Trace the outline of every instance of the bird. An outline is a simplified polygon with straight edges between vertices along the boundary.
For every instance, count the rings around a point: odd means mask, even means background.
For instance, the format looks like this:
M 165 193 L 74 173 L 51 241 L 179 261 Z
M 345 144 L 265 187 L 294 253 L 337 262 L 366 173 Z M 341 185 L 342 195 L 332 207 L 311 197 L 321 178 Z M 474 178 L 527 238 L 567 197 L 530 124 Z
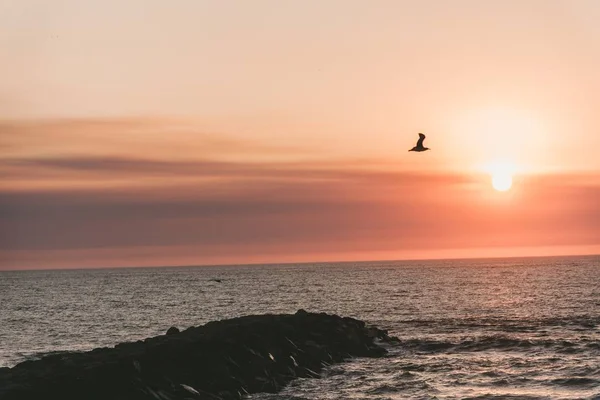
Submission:
M 419 133 L 419 139 L 416 145 L 416 146 L 409 150 L 410 151 L 421 152 L 426 151 L 431 149 L 428 148 L 423 146 L 423 143 L 426 137 L 423 133 Z

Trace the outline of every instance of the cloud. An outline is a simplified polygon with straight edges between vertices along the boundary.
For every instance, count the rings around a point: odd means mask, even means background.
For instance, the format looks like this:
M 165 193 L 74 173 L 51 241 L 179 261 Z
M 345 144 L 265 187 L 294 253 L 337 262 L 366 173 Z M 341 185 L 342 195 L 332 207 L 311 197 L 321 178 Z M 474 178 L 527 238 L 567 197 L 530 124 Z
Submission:
M 385 170 L 349 168 L 350 163 L 334 168 L 335 163 L 317 165 L 296 163 L 284 164 L 275 163 L 173 162 L 131 159 L 66 158 L 62 160 L 22 160 L 21 164 L 33 169 L 64 169 L 83 174 L 147 174 L 160 171 L 174 177 L 189 174 L 197 181 L 160 185 L 80 188 L 76 186 L 50 190 L 30 188 L 26 190 L 8 189 L 0 191 L 0 250 L 8 254 L 56 251 L 112 251 L 127 253 L 138 247 L 161 249 L 163 259 L 179 247 L 196 248 L 198 257 L 226 259 L 230 256 L 335 252 L 416 251 L 499 246 L 598 245 L 600 186 L 577 183 L 580 177 L 574 176 L 569 181 L 537 177 L 516 188 L 513 198 L 502 198 L 477 177 L 453 174 L 401 172 Z
M 410 182 L 419 181 L 422 186 L 444 177 L 383 172 L 319 170 L 311 166 L 292 168 L 288 166 L 246 165 L 239 163 L 193 164 L 194 171 L 200 165 L 198 176 L 218 176 L 222 179 L 192 185 L 182 184 L 166 188 L 150 186 L 143 189 L 114 188 L 43 190 L 7 190 L 0 193 L 0 218 L 7 230 L 15 233 L 4 238 L 0 244 L 5 249 L 67 248 L 190 243 L 195 242 L 227 244 L 287 239 L 294 241 L 318 238 L 325 239 L 329 235 L 341 237 L 350 235 L 356 227 L 371 225 L 373 229 L 380 222 L 381 206 L 400 197 L 415 200 L 416 193 L 406 197 L 403 189 L 414 187 Z M 84 164 L 86 172 L 91 168 L 104 172 L 115 169 L 115 164 L 93 161 L 65 160 L 64 165 L 78 169 Z M 163 168 L 163 163 L 131 162 L 116 164 L 127 171 Z M 177 177 L 191 165 L 171 163 Z M 449 176 L 447 184 L 461 179 Z M 47 169 L 47 162 L 35 166 Z
M 215 131 L 208 124 L 200 121 L 160 118 L 129 118 L 95 119 L 81 119 L 27 120 L 0 120 L 0 143 L 11 147 L 12 151 L 3 155 L 7 158 L 61 158 L 65 157 L 78 158 L 87 157 L 110 158 L 130 158 L 137 154 L 152 158 L 183 159 L 192 160 L 198 158 L 202 159 L 218 157 L 252 157 L 256 158 L 308 156 L 312 154 L 319 154 L 318 150 L 309 146 L 291 145 L 283 140 L 272 139 L 268 141 L 231 135 L 226 132 Z
M 214 174 L 238 172 L 250 172 L 271 170 L 276 172 L 283 170 L 289 173 L 300 169 L 304 174 L 314 170 L 323 175 L 327 169 L 334 169 L 337 176 L 341 175 L 344 168 L 350 167 L 354 169 L 352 173 L 355 177 L 361 167 L 369 171 L 379 164 L 370 160 L 339 160 L 331 162 L 316 161 L 306 162 L 248 162 L 214 161 L 204 159 L 189 161 L 181 160 L 171 161 L 130 157 L 117 157 L 113 156 L 99 157 L 92 156 L 78 157 L 64 156 L 62 157 L 43 157 L 33 158 L 23 157 L 0 160 L 0 168 L 4 169 L 15 168 L 31 169 L 33 173 L 37 173 L 36 168 L 47 169 L 65 170 L 75 172 L 86 172 L 109 173 L 113 172 L 128 173 L 160 173 L 171 174 L 202 173 L 208 171 Z M 383 176 L 385 171 L 380 171 L 379 176 Z M 390 174 L 398 173 L 393 171 L 386 171 Z M 379 163 L 389 167 L 391 163 L 385 164 Z
M 118 260 L 181 259 L 176 252 L 183 251 L 187 260 L 231 260 L 303 257 L 322 254 L 422 253 L 424 257 L 441 249 L 455 249 L 521 246 L 571 246 L 598 245 L 600 182 L 597 175 L 547 175 L 518 177 L 512 191 L 502 195 L 490 189 L 489 177 L 444 171 L 411 171 L 398 164 L 380 160 L 304 158 L 298 149 L 230 139 L 203 133 L 172 121 L 121 120 L 0 123 L 0 146 L 6 146 L 6 155 L 0 162 L 0 268 L 26 263 L 44 263 L 44 257 L 56 257 L 50 264 L 73 263 L 84 253 L 86 265 L 95 264 L 94 257 L 119 264 Z

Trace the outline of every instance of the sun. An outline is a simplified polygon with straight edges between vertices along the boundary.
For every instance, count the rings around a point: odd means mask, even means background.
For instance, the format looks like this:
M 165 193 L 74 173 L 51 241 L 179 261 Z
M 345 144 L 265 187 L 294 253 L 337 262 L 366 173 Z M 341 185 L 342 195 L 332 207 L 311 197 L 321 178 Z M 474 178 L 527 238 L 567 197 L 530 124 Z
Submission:
M 490 176 L 493 189 L 500 192 L 505 192 L 511 189 L 513 182 L 513 178 L 519 169 L 513 161 L 509 159 L 505 159 L 501 160 L 497 160 L 484 164 L 483 168 Z
M 508 191 L 512 186 L 512 177 L 509 173 L 505 172 L 497 172 L 492 175 L 492 185 L 494 189 L 501 192 Z

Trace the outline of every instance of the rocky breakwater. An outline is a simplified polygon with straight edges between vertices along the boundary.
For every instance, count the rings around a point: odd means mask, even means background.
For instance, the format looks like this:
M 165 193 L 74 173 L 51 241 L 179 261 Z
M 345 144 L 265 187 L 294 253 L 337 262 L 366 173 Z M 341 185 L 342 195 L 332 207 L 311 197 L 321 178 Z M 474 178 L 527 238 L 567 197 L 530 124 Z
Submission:
M 38 360 L 26 361 L 12 368 L 0 369 L 0 400 L 54 399 L 71 400 L 119 400 L 240 399 L 245 393 L 276 392 L 296 377 L 317 377 L 323 367 L 353 357 L 379 357 L 386 354 L 386 350 L 377 344 L 375 340 L 392 341 L 387 332 L 374 327 L 367 327 L 363 321 L 334 315 L 310 313 L 301 310 L 292 315 L 258 315 L 213 322 L 181 331 L 170 329 L 168 334 L 136 342 L 118 344 L 113 348 L 102 348 L 83 353 L 71 353 L 51 355 Z

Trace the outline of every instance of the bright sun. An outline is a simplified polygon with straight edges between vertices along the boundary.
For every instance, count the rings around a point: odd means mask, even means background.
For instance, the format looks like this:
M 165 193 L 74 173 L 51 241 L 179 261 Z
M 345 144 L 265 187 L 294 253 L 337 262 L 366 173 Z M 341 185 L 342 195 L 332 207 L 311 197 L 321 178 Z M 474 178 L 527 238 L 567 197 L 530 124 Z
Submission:
M 503 192 L 510 190 L 513 184 L 513 177 L 517 171 L 517 166 L 510 160 L 496 160 L 498 161 L 487 163 L 484 167 L 486 171 L 490 174 L 492 186 L 496 191 Z
M 512 177 L 509 173 L 503 172 L 499 172 L 492 175 L 492 185 L 495 190 L 500 191 L 507 191 L 511 188 L 512 184 Z

